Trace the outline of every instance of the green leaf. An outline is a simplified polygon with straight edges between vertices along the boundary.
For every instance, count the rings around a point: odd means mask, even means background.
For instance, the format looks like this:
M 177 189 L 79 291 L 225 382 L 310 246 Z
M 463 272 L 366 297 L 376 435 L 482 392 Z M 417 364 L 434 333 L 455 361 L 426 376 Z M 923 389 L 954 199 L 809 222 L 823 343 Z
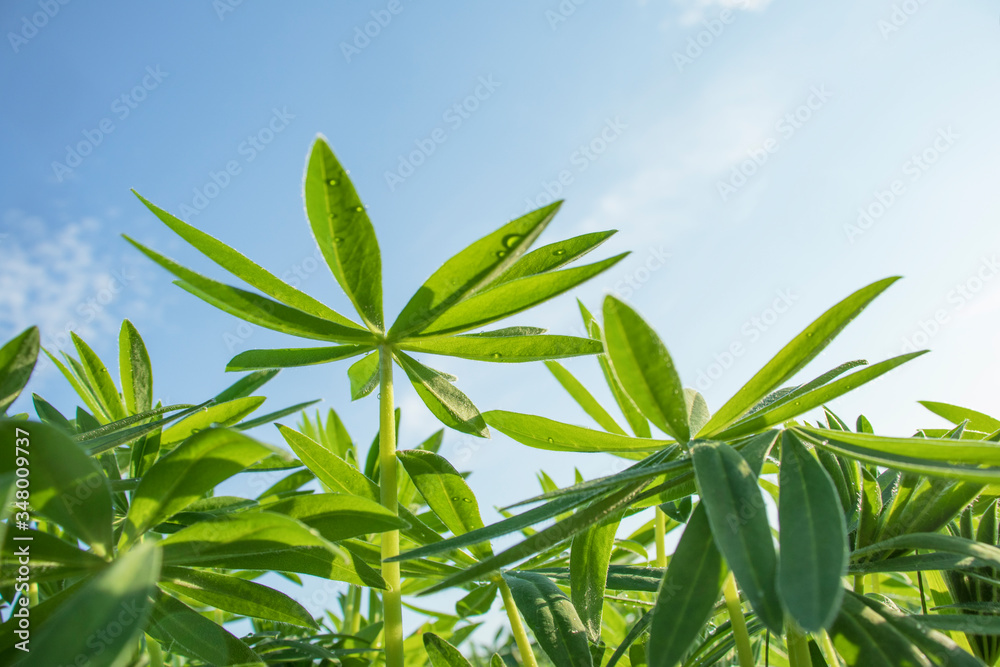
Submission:
M 172 534 L 160 543 L 164 551 L 164 563 L 168 565 L 193 565 L 231 569 L 270 570 L 302 573 L 373 588 L 384 588 L 385 584 L 380 575 L 358 558 L 321 537 L 318 532 L 291 517 L 267 512 L 250 512 L 235 514 L 199 522 Z
M 121 397 L 106 366 L 98 356 L 79 336 L 71 331 L 71 336 L 77 351 L 80 356 L 80 362 L 85 372 L 86 378 L 95 395 L 105 412 L 112 421 L 122 419 L 127 416 Z
M 174 425 L 164 430 L 161 436 L 161 444 L 165 447 L 184 440 L 193 434 L 215 425 L 229 426 L 236 423 L 255 411 L 265 402 L 266 398 L 259 396 L 252 396 L 232 400 L 224 403 L 216 403 L 203 408 Z
M 132 323 L 126 319 L 122 325 L 119 338 L 119 370 L 121 378 L 122 391 L 127 413 L 133 415 L 151 410 L 153 403 L 153 381 L 151 364 L 146 347 L 139 333 Z
M 251 665 L 264 665 L 264 663 L 250 647 L 221 627 L 169 595 L 160 593 L 157 597 L 151 619 L 152 627 L 147 631 L 160 642 L 168 645 L 170 651 L 193 657 L 211 665 L 225 666 L 234 665 L 246 666 Z
M 650 636 L 647 652 L 650 667 L 673 667 L 678 664 L 701 633 L 719 598 L 728 570 L 714 541 L 704 506 L 699 503 L 694 509 L 662 580 L 652 614 Z
M 459 472 L 444 458 L 432 452 L 423 450 L 402 450 L 397 455 L 408 475 L 430 508 L 454 535 L 460 535 L 484 527 L 476 497 Z M 480 558 L 491 556 L 493 552 L 488 542 L 473 547 L 473 552 Z
M 411 339 L 401 343 L 400 348 L 404 350 L 484 361 L 507 363 L 527 362 L 600 353 L 603 349 L 600 341 L 584 338 L 550 335 L 496 336 L 466 335 L 464 336 L 434 337 Z
M 400 340 L 423 330 L 442 314 L 458 302 L 482 288 L 504 273 L 534 242 L 558 211 L 561 201 L 531 212 L 506 224 L 494 232 L 473 243 L 447 261 L 420 287 L 401 312 L 389 332 L 391 339 Z
M 100 466 L 61 430 L 50 425 L 25 421 L 0 421 L 0 442 L 6 443 L 7 454 L 0 458 L 0 476 L 14 473 L 20 456 L 27 459 L 25 467 L 30 470 L 30 503 L 32 508 L 92 547 L 97 554 L 103 557 L 111 553 L 112 535 L 112 511 L 111 494 L 107 479 Z
M 688 411 L 681 382 L 668 351 L 654 330 L 631 308 L 609 294 L 604 301 L 605 339 L 612 366 L 623 387 L 645 417 L 660 429 L 680 442 L 687 442 L 690 438 Z
M 263 425 L 269 424 L 288 415 L 297 414 L 301 412 L 306 408 L 318 403 L 320 399 L 316 399 L 311 401 L 295 404 L 282 409 L 259 416 L 251 420 L 243 420 L 233 426 L 234 429 L 244 431 Z
M 627 435 L 624 431 L 579 380 L 560 364 L 554 361 L 545 361 L 546 365 L 556 379 L 586 413 L 606 431 L 620 435 Z
M 157 461 L 146 473 L 134 493 L 122 534 L 121 544 L 123 548 L 135 542 L 145 531 L 185 508 L 223 481 L 242 471 L 248 466 L 273 453 L 273 449 L 240 433 L 224 429 L 206 429 L 195 434 Z
M 153 593 L 160 570 L 161 555 L 156 545 L 145 545 L 118 559 L 111 565 L 90 579 L 70 597 L 61 602 L 56 612 L 43 623 L 31 637 L 30 652 L 21 664 L 48 667 L 56 665 L 84 664 L 94 666 L 108 666 L 126 663 L 119 661 L 133 650 L 135 640 L 140 636 L 146 624 L 150 609 L 149 596 Z
M 0 348 L 0 415 L 4 415 L 9 407 L 17 398 L 29 380 L 36 363 L 39 350 L 40 333 L 38 327 L 30 327 Z
M 604 260 L 583 266 L 521 278 L 481 291 L 449 308 L 429 326 L 420 332 L 421 336 L 442 335 L 456 333 L 473 329 L 510 316 L 548 300 L 571 289 L 610 268 L 623 259 L 629 253 L 624 253 Z
M 753 470 L 744 457 L 729 445 L 715 442 L 700 442 L 691 449 L 698 489 L 705 507 L 716 543 L 737 580 L 743 592 L 762 621 L 774 632 L 781 632 L 783 627 L 783 614 L 777 591 L 777 560 L 766 513 L 766 507 Z
M 499 589 L 497 584 L 491 583 L 475 588 L 456 603 L 456 614 L 461 618 L 467 618 L 487 613 L 491 608 Z
M 226 285 L 201 275 L 146 247 L 125 235 L 125 239 L 148 257 L 180 279 L 176 284 L 211 305 L 253 324 L 289 334 L 311 339 L 348 343 L 370 344 L 375 340 L 371 332 L 326 320 L 249 291 Z
M 561 423 L 542 417 L 497 410 L 483 413 L 486 423 L 515 440 L 530 447 L 556 451 L 591 452 L 647 452 L 659 450 L 674 443 L 670 441 L 645 438 L 635 438 Z
M 779 593 L 786 609 L 802 629 L 811 632 L 818 632 L 829 627 L 836 616 L 843 596 L 842 578 L 846 572 L 848 557 L 847 530 L 836 489 L 823 467 L 793 434 L 786 431 L 781 438 L 781 462 L 779 474 L 779 518 L 782 535 L 778 576 Z
M 66 417 L 47 401 L 37 394 L 32 394 L 33 406 L 38 417 L 43 422 L 55 425 L 62 429 L 68 433 L 75 433 L 75 429 L 72 423 Z
M 395 351 L 394 356 L 407 375 L 422 401 L 428 408 L 443 424 L 458 431 L 481 437 L 488 437 L 489 433 L 484 419 L 470 399 L 449 381 L 443 374 L 420 363 L 400 351 Z
M 848 666 L 869 667 L 930 667 L 931 663 L 909 640 L 872 609 L 862 603 L 854 595 L 848 595 L 844 599 L 840 612 L 831 629 L 830 635 L 836 649 Z
M 224 403 L 239 398 L 243 398 L 251 395 L 280 373 L 280 369 L 269 369 L 250 373 L 236 381 L 229 387 L 221 392 L 212 399 L 214 403 Z
M 738 419 L 772 391 L 786 382 L 814 358 L 856 317 L 878 296 L 899 278 L 892 277 L 874 283 L 857 291 L 825 312 L 789 343 L 759 371 L 728 401 L 717 411 L 699 433 L 698 437 L 709 437 L 725 428 Z
M 357 400 L 370 394 L 379 383 L 380 352 L 376 350 L 350 366 L 348 370 L 348 375 L 350 382 L 352 400 Z
M 993 443 L 965 440 L 918 438 L 900 438 L 799 427 L 793 429 L 804 440 L 814 445 L 847 457 L 909 473 L 988 484 L 1000 482 L 1000 469 L 982 466 L 1000 464 L 1000 450 Z
M 180 220 L 164 210 L 157 207 L 133 190 L 142 203 L 172 230 L 214 262 L 253 287 L 293 308 L 310 314 L 319 318 L 329 320 L 345 326 L 358 328 L 358 325 L 315 299 L 282 281 L 234 249 L 211 236 Z
M 313 146 L 306 170 L 304 189 L 305 207 L 316 242 L 337 280 L 366 324 L 375 331 L 384 330 L 382 306 L 382 268 L 380 251 L 373 226 L 347 172 L 341 165 L 323 137 L 318 137 Z
M 801 394 L 795 393 L 794 398 L 780 400 L 713 436 L 725 440 L 741 437 L 790 420 L 814 408 L 829 402 L 877 378 L 901 365 L 928 352 L 924 350 L 898 356 L 862 369 L 834 381 Z
M 917 401 L 931 412 L 957 425 L 968 419 L 967 429 L 988 433 L 992 433 L 1000 429 L 1000 421 L 994 418 L 977 411 L 945 403 L 926 401 Z
M 864 556 L 881 551 L 903 549 L 901 550 L 923 549 L 972 557 L 995 568 L 1000 569 L 1000 547 L 957 536 L 934 533 L 915 533 L 890 538 L 854 551 L 851 556 L 852 560 L 856 560 Z
M 619 512 L 588 528 L 574 537 L 570 549 L 570 584 L 572 601 L 585 627 L 589 640 L 594 643 L 599 643 L 601 638 L 604 597 L 611 555 L 615 542 L 615 536 L 624 512 Z
M 543 246 L 521 257 L 506 271 L 489 285 L 491 288 L 513 280 L 554 270 L 566 265 L 585 255 L 616 233 L 616 230 L 586 234 Z
M 355 537 L 409 527 L 406 523 L 374 500 L 358 496 L 335 493 L 323 493 L 297 496 L 265 504 L 259 508 L 263 511 L 285 515 L 298 520 L 315 530 L 326 539 L 333 542 Z
M 862 487 L 861 503 L 857 530 L 854 544 L 855 548 L 861 548 L 870 545 L 875 539 L 877 532 L 879 516 L 882 510 L 882 495 L 877 478 L 865 467 L 860 467 L 863 480 Z
M 306 609 L 293 599 L 276 590 L 241 578 L 208 571 L 177 567 L 169 567 L 164 569 L 160 587 L 209 606 L 239 615 L 291 624 L 319 631 L 319 626 Z
M 227 372 L 254 370 L 273 368 L 299 367 L 329 363 L 361 354 L 372 348 L 361 345 L 339 345 L 341 346 L 306 348 L 248 350 L 238 354 L 229 361 L 226 368 Z
M 456 648 L 432 632 L 425 632 L 423 635 L 423 642 L 427 654 L 433 667 L 472 667 L 471 665 Z
M 636 483 L 625 486 L 619 490 L 545 529 L 533 534 L 518 544 L 492 557 L 483 560 L 425 590 L 420 594 L 424 595 L 480 578 L 494 571 L 552 547 L 627 507 L 647 484 Z M 413 558 L 413 551 L 391 560 L 401 560 Z M 472 538 L 472 532 L 465 537 Z M 457 542 L 453 537 L 452 544 Z
M 510 589 L 517 606 L 534 635 L 539 645 L 556 667 L 592 667 L 593 663 L 588 643 L 587 632 L 572 603 L 555 584 L 542 575 L 529 572 L 508 572 L 503 575 Z

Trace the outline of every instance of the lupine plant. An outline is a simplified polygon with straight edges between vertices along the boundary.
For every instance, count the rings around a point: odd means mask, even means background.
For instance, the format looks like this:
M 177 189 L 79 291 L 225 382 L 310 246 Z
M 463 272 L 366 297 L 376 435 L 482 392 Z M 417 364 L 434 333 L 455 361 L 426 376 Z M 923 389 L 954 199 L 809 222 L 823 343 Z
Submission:
M 184 290 L 251 323 L 327 345 L 242 352 L 226 365 L 241 378 L 214 396 L 195 395 L 192 403 L 165 405 L 154 400 L 152 363 L 137 328 L 124 321 L 119 339 L 118 382 L 91 346 L 74 334 L 72 351 L 40 350 L 38 329 L 30 328 L 0 348 L 0 544 L 0 599 L 7 605 L 0 631 L 0 663 L 34 665 L 298 665 L 656 667 L 725 665 L 790 667 L 996 665 L 1000 659 L 999 419 L 945 402 L 921 403 L 948 427 L 920 428 L 909 437 L 879 436 L 864 414 L 848 425 L 827 404 L 923 354 L 917 351 L 875 363 L 851 359 L 806 382 L 796 378 L 895 278 L 865 286 L 820 315 L 716 410 L 684 384 L 662 338 L 630 305 L 607 295 L 596 316 L 580 302 L 585 337 L 551 335 L 533 326 L 479 330 L 556 296 L 613 266 L 624 255 L 565 269 L 613 233 L 587 234 L 528 251 L 559 208 L 555 203 L 509 222 L 446 261 L 416 292 L 390 326 L 383 315 L 380 250 L 365 208 L 331 149 L 319 138 L 308 159 L 304 191 L 308 223 L 335 279 L 356 311 L 356 322 L 280 280 L 242 254 L 139 197 L 168 228 L 256 291 L 217 282 L 129 239 L 142 252 L 174 275 Z M 619 462 L 609 474 L 561 488 L 540 472 L 541 493 L 499 510 L 504 519 L 486 526 L 468 478 L 440 454 L 446 430 L 397 450 L 409 437 L 394 398 L 393 366 L 400 367 L 428 409 L 449 429 L 481 438 L 495 430 L 521 445 L 570 453 L 604 453 Z M 593 424 L 589 427 L 503 410 L 480 411 L 445 372 L 434 370 L 413 355 L 449 356 L 500 363 L 542 361 Z M 259 393 L 281 369 L 346 360 L 350 398 L 360 400 L 378 390 L 379 420 L 368 448 L 352 438 L 335 409 L 308 413 L 311 401 L 254 417 L 265 399 Z M 28 383 L 41 351 L 67 380 L 81 402 L 69 416 L 34 394 L 34 414 L 6 414 Z M 595 356 L 607 386 L 592 392 L 556 359 Z M 509 622 L 490 642 L 474 632 L 499 598 Z M 461 589 L 454 613 L 426 609 L 419 596 Z M 274 424 L 285 446 L 265 443 L 247 431 Z M 234 477 L 253 497 L 217 495 L 217 486 Z M 415 633 L 403 636 L 403 606 L 425 619 Z M 490 540 L 516 534 L 524 538 L 496 553 Z

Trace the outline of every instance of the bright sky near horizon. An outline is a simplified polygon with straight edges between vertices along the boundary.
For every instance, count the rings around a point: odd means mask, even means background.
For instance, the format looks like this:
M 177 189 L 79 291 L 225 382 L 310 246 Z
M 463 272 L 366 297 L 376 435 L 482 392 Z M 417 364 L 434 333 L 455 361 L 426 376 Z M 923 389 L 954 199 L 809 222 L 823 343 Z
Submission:
M 942 422 L 915 403 L 937 399 L 1000 415 L 997 338 L 1000 321 L 1000 236 L 996 154 L 1000 143 L 1000 11 L 994 3 L 893 0 L 805 3 L 776 0 L 548 1 L 535 3 L 319 2 L 88 3 L 65 0 L 9 0 L 0 7 L 0 143 L 0 341 L 36 323 L 49 349 L 66 348 L 70 329 L 82 334 L 105 359 L 113 362 L 121 319 L 129 317 L 145 337 L 153 359 L 158 400 L 198 403 L 235 380 L 223 372 L 227 359 L 245 349 L 296 345 L 289 338 L 242 324 L 182 291 L 119 237 L 122 232 L 216 278 L 225 274 L 163 227 L 129 192 L 130 187 L 345 313 L 351 309 L 317 253 L 302 210 L 301 181 L 306 153 L 317 132 L 327 136 L 369 208 L 382 249 L 387 317 L 391 319 L 429 273 L 452 254 L 514 216 L 560 197 L 567 202 L 540 242 L 603 229 L 621 230 L 592 257 L 632 250 L 626 261 L 576 291 L 510 322 L 579 333 L 575 295 L 593 310 L 609 291 L 634 304 L 663 336 L 684 379 L 717 408 L 786 342 L 828 307 L 859 287 L 889 275 L 905 275 L 800 376 L 804 380 L 852 358 L 876 361 L 918 348 L 934 351 L 832 406 L 851 422 L 862 409 L 879 431 L 901 435 Z M 448 432 L 443 451 L 465 469 L 484 509 L 507 504 L 537 491 L 535 471 L 544 467 L 561 485 L 572 482 L 574 464 L 589 478 L 609 471 L 611 458 L 532 451 L 499 435 L 486 442 Z M 435 359 L 482 409 L 501 408 L 589 424 L 542 365 L 483 365 Z M 375 397 L 351 404 L 344 363 L 282 373 L 266 390 L 269 409 L 316 398 L 339 411 L 358 442 L 369 442 L 377 423 Z M 402 447 L 416 445 L 438 427 L 410 387 L 403 387 Z M 77 405 L 64 379 L 44 363 L 29 387 L 66 412 Z M 598 395 L 607 397 L 594 359 L 566 362 Z M 255 434 L 278 443 L 277 433 L 264 429 Z M 30 394 L 14 407 L 30 410 Z

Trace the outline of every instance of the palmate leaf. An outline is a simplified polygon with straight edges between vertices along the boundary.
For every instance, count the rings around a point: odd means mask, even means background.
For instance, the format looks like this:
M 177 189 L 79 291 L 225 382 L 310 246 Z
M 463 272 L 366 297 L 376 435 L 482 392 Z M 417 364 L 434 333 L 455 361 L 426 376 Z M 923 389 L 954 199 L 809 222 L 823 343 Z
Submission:
M 561 206 L 561 201 L 521 216 L 473 243 L 447 261 L 421 286 L 399 314 L 389 333 L 390 337 L 399 340 L 426 329 L 440 315 L 461 300 L 474 293 L 500 276 L 524 253 L 543 231 Z
M 375 340 L 371 332 L 317 317 L 308 313 L 251 292 L 215 281 L 190 270 L 125 235 L 126 240 L 148 257 L 180 279 L 176 284 L 210 304 L 250 323 L 293 335 L 312 339 L 345 343 L 370 344 Z
M 829 627 L 838 612 L 843 593 L 841 578 L 846 572 L 848 557 L 847 531 L 837 492 L 823 467 L 793 434 L 786 431 L 781 436 L 781 462 L 779 474 L 779 518 L 782 535 L 778 575 L 779 594 L 786 609 L 802 629 L 811 632 L 818 632 Z
M 454 535 L 460 535 L 484 527 L 476 497 L 459 472 L 444 458 L 432 452 L 423 450 L 406 450 L 397 452 L 397 456 L 415 486 L 431 509 Z M 473 551 L 479 557 L 492 557 L 492 550 L 488 542 L 474 546 Z
M 550 335 L 504 336 L 458 335 L 460 336 L 419 338 L 411 339 L 400 343 L 400 348 L 404 350 L 476 360 L 502 363 L 525 362 L 597 354 L 603 350 L 600 341 L 584 338 Z
M 282 281 L 226 244 L 182 221 L 151 203 L 133 190 L 133 192 L 147 208 L 168 227 L 214 262 L 253 287 L 291 307 L 319 318 L 329 320 L 350 327 L 358 328 L 358 325 L 315 299 Z
M 592 667 L 593 663 L 588 643 L 587 632 L 572 603 L 559 588 L 543 575 L 530 572 L 508 572 L 503 575 L 510 589 L 516 604 L 539 644 L 556 667 Z
M 445 425 L 459 431 L 480 437 L 489 437 L 489 432 L 486 423 L 476 407 L 467 396 L 451 383 L 445 375 L 424 365 L 400 351 L 395 351 L 394 356 L 410 380 L 418 395 L 431 412 Z
M 126 319 L 122 325 L 119 337 L 119 368 L 123 397 L 127 413 L 131 415 L 141 414 L 153 408 L 153 378 L 151 364 L 147 349 L 139 333 L 132 323 Z
M 471 667 L 471 665 L 456 648 L 432 632 L 425 632 L 423 635 L 423 641 L 426 653 L 433 667 Z
M 123 419 L 127 416 L 121 397 L 105 364 L 100 358 L 79 336 L 71 332 L 72 339 L 80 358 L 80 362 L 90 387 L 105 413 L 111 421 Z
M 122 533 L 121 544 L 123 548 L 135 542 L 145 531 L 185 508 L 220 483 L 274 452 L 272 448 L 239 433 L 225 429 L 206 429 L 195 434 L 157 461 L 146 473 L 134 493 Z
M 554 270 L 573 262 L 588 253 L 616 233 L 617 229 L 586 234 L 543 246 L 524 255 L 508 268 L 504 273 L 489 284 L 491 288 L 513 280 Z
M 40 333 L 38 327 L 30 327 L 0 348 L 0 416 L 4 415 L 12 403 L 17 399 L 30 377 L 36 363 L 39 350 Z
M 790 420 L 874 380 L 897 367 L 926 353 L 924 350 L 895 357 L 867 367 L 823 385 L 806 391 L 793 391 L 787 396 L 753 414 L 714 436 L 723 440 L 741 437 Z
M 1000 483 L 1000 468 L 996 467 L 1000 460 L 1000 449 L 993 444 L 978 441 L 922 438 L 898 438 L 801 427 L 795 427 L 794 431 L 806 442 L 846 457 L 910 473 L 983 484 Z
M 328 347 L 257 350 L 248 350 L 238 354 L 229 361 L 226 368 L 228 372 L 255 370 L 275 368 L 298 367 L 328 363 L 352 357 L 371 350 L 371 346 L 355 345 L 341 345 Z
M 721 594 L 723 584 L 728 570 L 715 544 L 704 507 L 700 504 L 695 507 L 659 586 L 656 604 L 652 613 L 649 649 L 650 667 L 674 667 L 686 654 L 701 632 Z
M 169 567 L 164 569 L 159 587 L 212 607 L 240 615 L 286 623 L 317 630 L 319 626 L 306 609 L 290 597 L 269 587 L 240 578 L 204 570 L 178 567 Z
M 700 442 L 691 449 L 699 493 L 706 510 L 715 541 L 745 595 L 760 618 L 773 632 L 782 632 L 783 614 L 777 591 L 777 559 L 761 491 L 757 483 L 757 476 L 750 463 L 738 452 L 727 444 L 714 442 Z
M 461 301 L 445 311 L 429 326 L 420 332 L 421 336 L 437 336 L 462 332 L 500 320 L 532 307 L 565 292 L 614 266 L 629 253 L 624 253 L 592 264 L 520 278 L 479 292 Z
M 149 596 L 154 593 L 160 570 L 161 554 L 154 544 L 145 545 L 118 559 L 111 565 L 88 580 L 72 595 L 61 601 L 57 610 L 40 625 L 30 644 L 30 653 L 18 664 L 42 667 L 75 664 L 81 664 L 107 666 L 118 664 L 119 656 L 132 649 L 132 645 L 144 630 L 150 610 Z
M 486 423 L 520 443 L 531 447 L 556 451 L 595 452 L 617 453 L 622 452 L 653 452 L 673 444 L 673 441 L 630 437 L 561 423 L 542 417 L 497 410 L 483 413 Z
M 956 425 L 961 424 L 964 420 L 968 420 L 967 428 L 986 433 L 992 433 L 1000 430 L 1000 420 L 977 411 L 945 403 L 929 401 L 917 401 L 923 406 L 932 412 Z
M 586 629 L 589 640 L 594 643 L 599 643 L 601 637 L 604 597 L 612 551 L 615 545 L 615 536 L 624 512 L 620 512 L 610 516 L 575 536 L 572 542 L 570 552 L 570 582 L 572 601 Z
M 361 560 L 321 537 L 316 531 L 291 517 L 267 512 L 249 512 L 199 522 L 172 534 L 160 543 L 163 549 L 165 565 L 196 566 L 232 569 L 269 570 L 307 574 L 357 585 L 383 589 L 385 584 L 380 575 Z
M 635 311 L 609 294 L 604 301 L 604 335 L 611 364 L 624 389 L 636 404 L 642 414 L 663 431 L 682 443 L 688 442 L 691 436 L 688 413 L 682 384 L 667 349 L 655 332 Z
M 407 523 L 375 501 L 358 496 L 332 493 L 301 495 L 264 504 L 260 506 L 261 511 L 283 514 L 298 520 L 314 529 L 326 539 L 332 542 L 369 534 L 379 533 L 409 527 Z
M 858 315 L 878 296 L 899 278 L 891 277 L 874 283 L 854 293 L 828 310 L 789 343 L 759 371 L 730 399 L 717 411 L 697 435 L 701 437 L 711 437 L 733 423 L 772 391 L 786 382 L 814 358 Z
M 556 361 L 545 361 L 546 366 L 556 379 L 586 413 L 606 431 L 620 435 L 627 435 L 624 431 L 583 384 L 564 367 Z
M 348 372 L 351 388 L 351 400 L 357 400 L 370 394 L 379 383 L 380 352 L 376 350 L 351 365 Z
M 201 615 L 183 603 L 167 594 L 161 593 L 156 596 L 148 633 L 171 650 L 201 660 L 207 664 L 223 666 L 248 665 L 261 666 L 265 664 L 251 648 L 220 626 Z
M 304 195 L 306 211 L 316 241 L 333 274 L 366 324 L 375 331 L 383 331 L 381 256 L 374 229 L 350 179 L 324 138 L 320 136 L 316 139 L 307 163 L 304 186 Z
M 0 458 L 0 476 L 14 473 L 18 456 L 26 457 L 30 468 L 30 500 L 32 509 L 51 520 L 76 537 L 90 545 L 98 555 L 105 556 L 111 554 L 112 536 L 112 512 L 111 495 L 107 478 L 99 465 L 62 431 L 50 425 L 25 421 L 0 421 L 0 441 L 7 443 L 7 454 Z M 24 453 L 16 451 L 15 447 L 21 447 Z

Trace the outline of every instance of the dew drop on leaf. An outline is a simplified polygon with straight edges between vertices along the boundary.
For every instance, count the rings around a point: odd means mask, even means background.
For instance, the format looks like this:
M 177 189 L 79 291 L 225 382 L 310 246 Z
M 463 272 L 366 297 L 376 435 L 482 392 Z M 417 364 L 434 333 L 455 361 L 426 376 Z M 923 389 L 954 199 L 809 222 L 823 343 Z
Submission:
M 334 179 L 332 178 L 327 181 L 328 185 L 332 186 L 336 186 L 338 183 L 337 179 Z
M 498 359 L 502 358 L 502 354 L 498 352 L 496 352 L 492 354 L 492 356 L 494 359 Z
M 553 250 L 553 255 L 556 256 L 560 256 L 565 254 L 566 250 L 561 248 L 554 251 Z
M 506 251 L 498 251 L 496 254 L 497 257 L 502 259 L 503 258 L 508 254 Z
M 358 206 L 354 208 L 356 212 L 362 212 L 364 209 L 364 207 L 362 206 Z
M 337 244 L 338 244 L 344 241 L 343 237 L 334 237 L 333 241 Z
M 510 234 L 505 236 L 502 240 L 503 245 L 507 248 L 512 248 L 520 242 L 524 237 L 523 235 L 519 234 Z

